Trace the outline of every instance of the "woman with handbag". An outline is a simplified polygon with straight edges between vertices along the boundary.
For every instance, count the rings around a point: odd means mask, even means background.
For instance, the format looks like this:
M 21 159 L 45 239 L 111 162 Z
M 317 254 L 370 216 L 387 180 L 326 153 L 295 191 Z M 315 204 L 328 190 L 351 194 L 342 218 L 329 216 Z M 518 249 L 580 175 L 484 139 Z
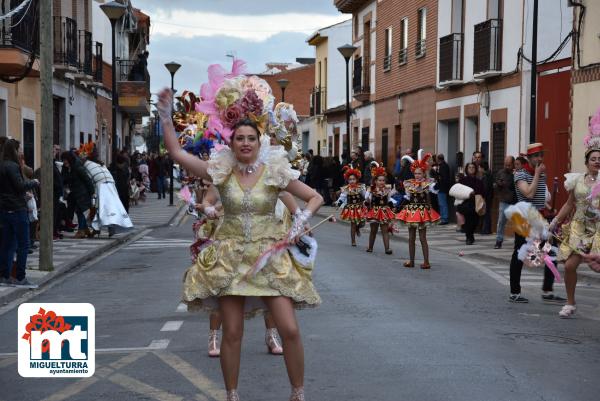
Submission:
M 483 183 L 477 176 L 477 166 L 473 163 L 467 163 L 465 167 L 465 176 L 460 179 L 460 183 L 473 189 L 470 197 L 457 207 L 457 210 L 465 217 L 465 223 L 463 224 L 463 228 L 466 238 L 466 245 L 471 245 L 475 243 L 474 233 L 479 221 L 479 217 L 485 213 L 485 200 L 483 199 L 484 189 Z

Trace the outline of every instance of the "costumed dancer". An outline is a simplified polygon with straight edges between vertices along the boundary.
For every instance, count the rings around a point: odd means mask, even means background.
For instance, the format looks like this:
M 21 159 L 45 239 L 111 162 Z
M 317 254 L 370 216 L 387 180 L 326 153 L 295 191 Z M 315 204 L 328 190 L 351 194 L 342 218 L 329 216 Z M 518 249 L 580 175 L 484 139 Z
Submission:
M 361 175 L 361 171 L 350 166 L 345 166 L 344 178 L 348 185 L 342 187 L 340 197 L 336 203 L 341 208 L 340 219 L 345 221 L 349 221 L 351 225 L 351 246 L 356 247 L 356 236 L 360 236 L 360 225 L 364 223 L 365 217 L 364 203 L 366 192 L 366 186 L 360 182 Z
M 100 236 L 100 231 L 102 227 L 108 227 L 109 238 L 114 235 L 116 227 L 130 228 L 134 226 L 120 199 L 115 185 L 115 181 L 110 172 L 103 163 L 97 159 L 97 150 L 94 142 L 90 142 L 81 146 L 79 150 L 79 156 L 84 161 L 83 165 L 94 184 L 95 188 L 95 211 L 91 217 L 91 226 L 93 231 L 89 234 Z
M 311 272 L 294 261 L 288 248 L 268 258 L 264 258 L 264 252 L 285 241 L 296 242 L 312 214 L 318 210 L 324 199 L 314 191 L 298 180 L 299 172 L 292 169 L 284 149 L 280 147 L 272 147 L 259 159 L 260 135 L 274 100 L 267 82 L 257 77 L 247 77 L 242 74 L 245 63 L 235 59 L 231 74 L 216 64 L 209 68 L 209 83 L 202 86 L 201 94 L 203 99 L 196 108 L 208 115 L 207 129 L 212 130 L 231 145 L 215 151 L 207 163 L 180 149 L 171 120 L 172 94 L 167 88 L 159 94 L 159 107 L 166 145 L 172 157 L 194 175 L 213 183 L 219 191 L 224 211 L 223 221 L 215 234 L 215 240 L 199 254 L 195 264 L 187 271 L 184 280 L 184 301 L 190 305 L 209 310 L 219 310 L 223 321 L 223 338 L 221 346 L 221 362 L 228 401 L 240 400 L 237 390 L 244 316 L 249 317 L 269 309 L 284 343 L 284 355 L 292 389 L 291 401 L 304 401 L 304 352 L 294 308 L 314 307 L 320 304 L 320 298 L 312 283 Z M 306 202 L 306 209 L 295 212 L 291 231 L 286 235 L 274 214 L 279 193 L 284 190 Z
M 560 318 L 571 318 L 576 312 L 575 292 L 577 281 L 577 269 L 585 256 L 592 254 L 600 254 L 600 234 L 598 230 L 600 223 L 600 183 L 598 173 L 600 169 L 600 108 L 589 122 L 589 133 L 584 140 L 585 150 L 585 165 L 587 169 L 587 173 L 569 173 L 564 175 L 566 179 L 564 185 L 569 194 L 568 200 L 550 224 L 550 230 L 554 231 L 566 219 L 572 215 L 569 223 L 562 225 L 561 230 L 562 243 L 559 248 L 558 260 L 565 263 L 564 279 L 567 296 L 567 301 L 559 313 Z M 574 248 L 580 251 L 575 253 Z
M 393 254 L 390 248 L 389 231 L 390 224 L 393 224 L 396 217 L 390 205 L 394 206 L 396 202 L 391 198 L 393 194 L 392 189 L 386 185 L 387 174 L 385 167 L 381 166 L 376 162 L 371 162 L 371 186 L 365 196 L 366 207 L 365 218 L 370 224 L 369 244 L 366 252 L 372 252 L 378 229 L 381 227 L 383 242 L 386 254 Z
M 401 159 L 407 159 L 411 164 L 411 170 L 415 178 L 404 181 L 403 184 L 408 202 L 397 215 L 397 219 L 401 221 L 408 226 L 409 234 L 409 250 L 410 260 L 405 262 L 404 266 L 408 268 L 414 267 L 416 239 L 416 233 L 418 229 L 424 259 L 424 263 L 420 265 L 421 269 L 430 269 L 428 245 L 426 235 L 426 229 L 428 225 L 434 224 L 440 222 L 440 215 L 431 207 L 430 192 L 437 192 L 432 188 L 435 184 L 435 180 L 426 178 L 426 174 L 429 166 L 427 162 L 432 155 L 428 153 L 423 155 L 423 150 L 418 150 L 418 160 L 413 160 L 408 154 Z

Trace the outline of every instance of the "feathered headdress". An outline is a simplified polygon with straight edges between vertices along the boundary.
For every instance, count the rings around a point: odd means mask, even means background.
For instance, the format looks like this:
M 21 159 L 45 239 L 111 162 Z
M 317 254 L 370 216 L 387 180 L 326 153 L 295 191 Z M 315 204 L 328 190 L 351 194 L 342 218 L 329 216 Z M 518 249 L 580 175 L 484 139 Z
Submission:
M 585 156 L 587 157 L 588 154 L 593 151 L 600 151 L 600 107 L 594 115 L 590 120 L 589 125 L 589 130 L 588 134 L 584 139 L 584 145 L 586 148 Z
M 377 162 L 376 161 L 372 161 L 370 166 L 371 170 L 371 177 L 374 178 L 381 176 L 387 177 L 387 172 L 384 166 Z
M 350 166 L 344 166 L 343 170 L 344 172 L 343 176 L 346 181 L 348 181 L 349 177 L 353 175 L 358 179 L 360 179 L 362 175 L 361 171 Z
M 429 166 L 427 162 L 432 157 L 431 153 L 424 153 L 424 149 L 419 149 L 418 154 L 418 159 L 414 160 L 411 156 L 407 155 L 404 156 L 400 159 L 409 161 L 411 170 L 414 174 L 415 169 L 420 169 L 425 172 Z
M 233 128 L 237 123 L 247 118 L 255 123 L 261 132 L 265 131 L 268 120 L 268 111 L 273 108 L 274 98 L 269 84 L 264 80 L 256 76 L 249 76 L 244 75 L 246 64 L 243 60 L 235 59 L 230 73 L 219 65 L 211 65 L 208 69 L 209 81 L 202 85 L 200 95 L 202 100 L 196 104 L 196 111 L 204 113 L 208 116 L 207 129 L 209 133 L 226 142 L 230 142 Z
M 292 104 L 281 102 L 275 106 L 274 110 L 268 110 L 269 121 L 268 119 L 267 133 L 275 139 L 276 143 L 284 147 L 284 148 L 288 153 L 288 159 L 292 162 L 296 161 L 300 156 L 298 144 L 296 142 L 298 138 L 297 124 L 299 120 Z

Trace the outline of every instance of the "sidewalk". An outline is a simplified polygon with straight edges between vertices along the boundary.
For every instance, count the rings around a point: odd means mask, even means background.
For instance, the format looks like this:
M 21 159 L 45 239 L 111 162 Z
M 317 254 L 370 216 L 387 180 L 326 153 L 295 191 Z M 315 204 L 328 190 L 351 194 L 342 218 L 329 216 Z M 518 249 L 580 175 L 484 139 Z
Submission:
M 145 202 L 130 206 L 129 215 L 134 225 L 132 229 L 120 232 L 109 238 L 107 230 L 102 231 L 100 237 L 77 239 L 73 238 L 74 233 L 64 233 L 64 239 L 53 242 L 53 251 L 54 271 L 39 271 L 39 248 L 27 258 L 27 278 L 32 282 L 40 286 L 88 261 L 97 257 L 119 245 L 128 241 L 144 230 L 168 225 L 181 218 L 185 209 L 177 199 L 174 200 L 174 206 L 168 206 L 168 199 L 156 199 L 156 194 L 149 194 Z M 0 286 L 0 306 L 4 305 L 28 292 L 28 289 Z
M 508 274 L 508 270 L 513 251 L 513 241 L 512 237 L 504 237 L 503 249 L 494 249 L 496 238 L 495 234 L 489 235 L 485 235 L 475 234 L 475 244 L 468 246 L 465 243 L 465 234 L 456 231 L 456 225 L 451 223 L 443 226 L 439 225 L 435 225 L 427 229 L 427 238 L 430 249 L 458 256 L 459 252 L 463 252 L 464 257 L 480 261 L 484 264 L 489 266 L 493 265 L 506 267 L 506 274 Z M 600 281 L 600 274 L 594 272 L 584 265 L 577 270 L 578 276 L 597 282 Z M 335 207 L 327 206 L 322 206 L 317 215 L 324 217 L 334 214 L 339 222 L 343 224 L 348 224 L 338 219 L 339 213 Z M 406 228 L 401 228 L 401 232 L 392 236 L 392 240 L 396 240 L 408 242 L 408 232 Z M 368 226 L 362 229 L 363 234 L 368 232 Z M 419 249 L 419 243 L 417 238 L 417 249 Z M 561 265 L 558 270 L 564 270 Z

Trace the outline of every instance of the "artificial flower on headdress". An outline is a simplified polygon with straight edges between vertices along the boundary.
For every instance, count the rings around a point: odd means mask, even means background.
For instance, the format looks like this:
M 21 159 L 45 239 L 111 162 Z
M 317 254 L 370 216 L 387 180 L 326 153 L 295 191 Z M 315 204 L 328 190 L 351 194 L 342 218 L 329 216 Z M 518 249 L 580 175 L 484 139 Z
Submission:
M 208 116 L 206 128 L 210 134 L 225 141 L 230 142 L 233 128 L 236 124 L 244 119 L 249 119 L 255 123 L 261 132 L 265 132 L 268 121 L 268 112 L 273 106 L 273 98 L 271 89 L 267 82 L 255 76 L 249 77 L 244 75 L 246 62 L 235 59 L 230 73 L 228 73 L 220 65 L 211 65 L 208 70 L 209 81 L 201 86 L 201 101 L 196 104 L 196 111 L 202 112 Z
M 342 170 L 343 170 L 343 177 L 347 182 L 350 176 L 355 176 L 358 181 L 361 177 L 362 176 L 361 171 L 357 169 L 350 166 L 344 166 Z
M 410 168 L 413 173 L 418 169 L 420 169 L 425 173 L 429 167 L 428 160 L 432 157 L 432 153 L 424 153 L 424 149 L 419 149 L 417 161 L 408 155 L 404 155 L 400 160 L 407 160 L 410 164 Z
M 370 166 L 371 170 L 371 177 L 374 178 L 381 176 L 387 177 L 387 172 L 382 162 L 381 164 L 375 161 L 372 161 Z
M 89 156 L 93 153 L 95 147 L 95 143 L 90 141 L 84 144 L 81 144 L 79 148 L 76 153 L 80 156 L 80 157 L 85 158 Z

